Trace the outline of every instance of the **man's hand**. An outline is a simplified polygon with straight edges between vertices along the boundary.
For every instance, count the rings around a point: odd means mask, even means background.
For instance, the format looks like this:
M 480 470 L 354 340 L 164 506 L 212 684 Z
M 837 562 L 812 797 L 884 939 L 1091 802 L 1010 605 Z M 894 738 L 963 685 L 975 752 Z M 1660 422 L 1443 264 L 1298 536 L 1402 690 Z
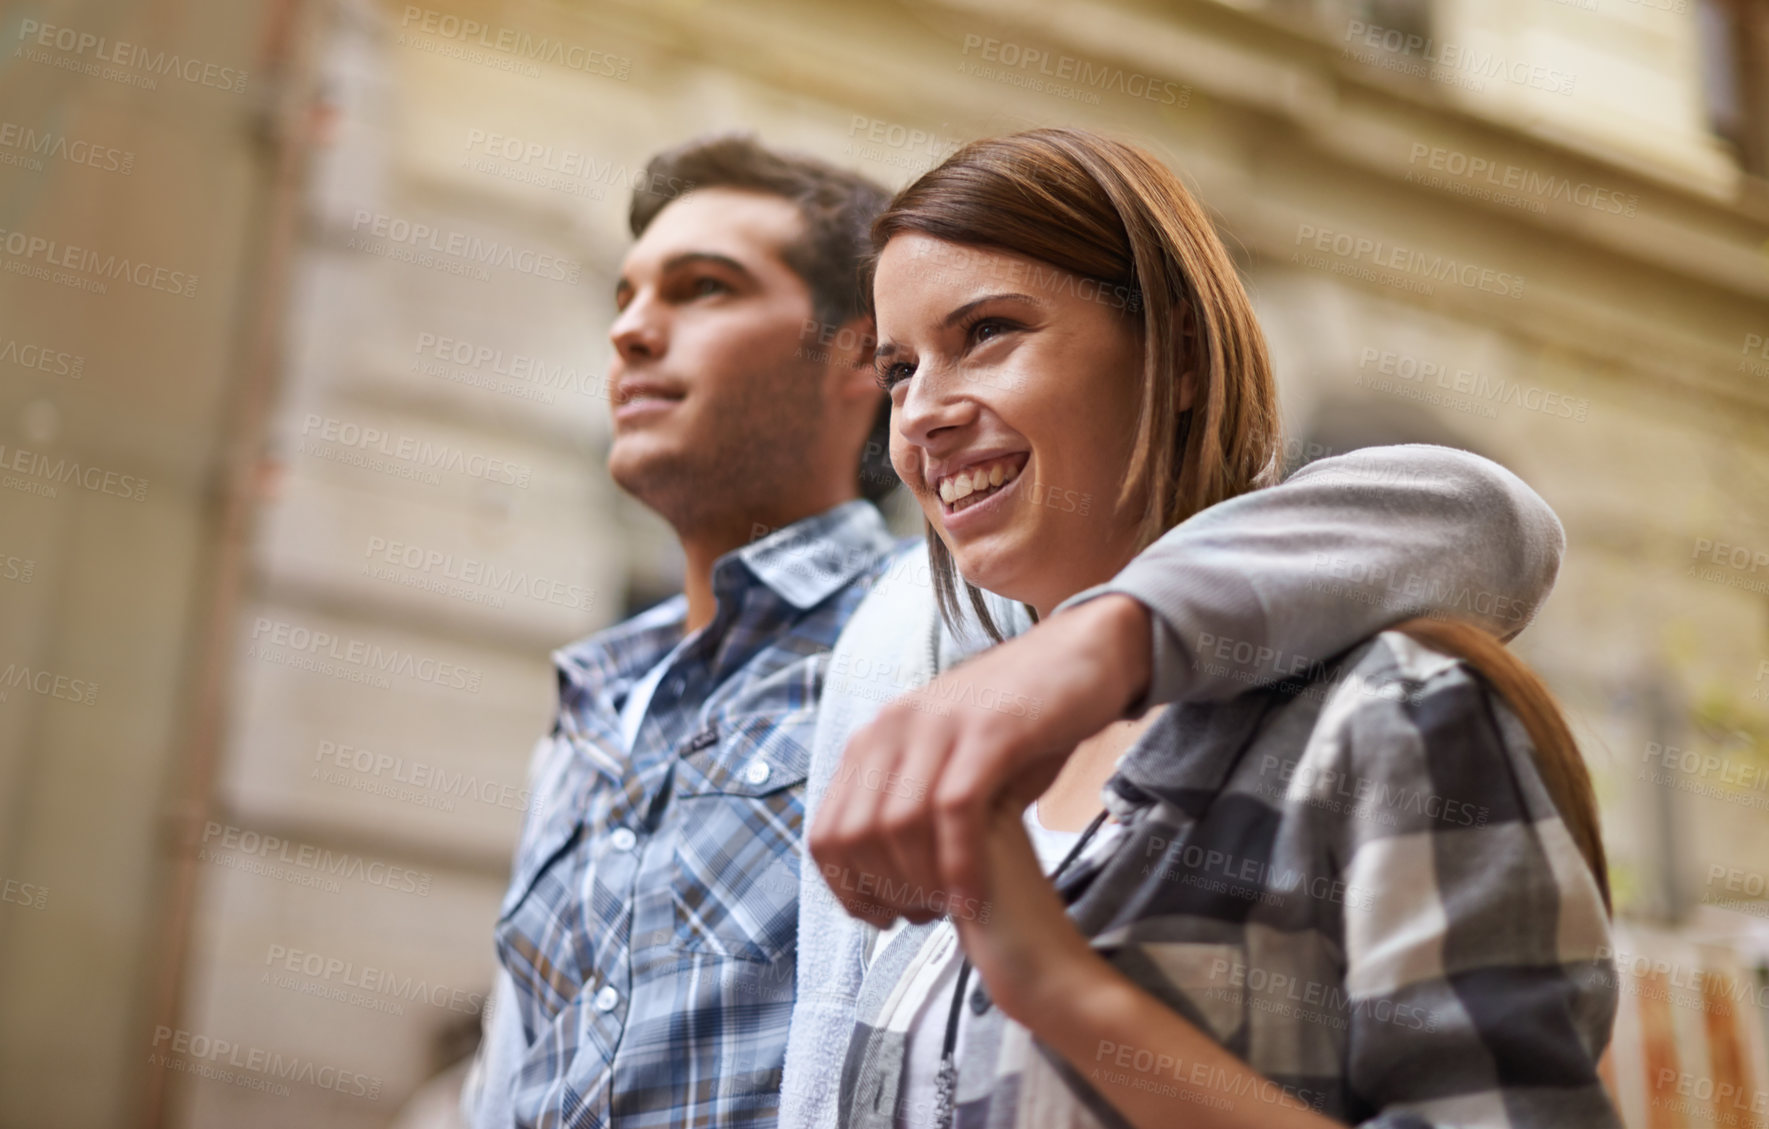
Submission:
M 1150 612 L 1134 598 L 1113 594 L 1089 600 L 950 670 L 927 686 L 893 700 L 851 738 L 807 839 L 809 853 L 848 913 L 882 929 L 901 915 L 918 924 L 982 898 L 986 833 L 992 807 L 1008 803 L 1016 813 L 1046 790 L 1076 745 L 1117 719 L 1146 692 L 1152 657 Z

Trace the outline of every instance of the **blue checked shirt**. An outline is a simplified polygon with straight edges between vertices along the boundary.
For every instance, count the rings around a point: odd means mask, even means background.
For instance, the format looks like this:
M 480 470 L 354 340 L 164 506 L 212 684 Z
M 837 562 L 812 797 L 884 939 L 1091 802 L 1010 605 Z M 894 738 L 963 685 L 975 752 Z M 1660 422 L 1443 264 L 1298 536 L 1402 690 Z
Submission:
M 829 650 L 894 547 L 882 518 L 870 503 L 854 500 L 722 556 L 713 569 L 716 617 L 705 629 L 683 639 L 686 603 L 682 596 L 554 654 L 561 692 L 557 721 L 532 770 L 536 804 L 525 823 L 495 940 L 506 978 L 499 995 L 511 1012 L 490 1019 L 484 1058 L 503 1060 L 467 1099 L 481 1125 L 694 1129 L 775 1124 L 795 979 L 799 866 L 811 738 Z M 620 736 L 619 711 L 636 683 L 659 662 L 667 663 L 629 752 Z

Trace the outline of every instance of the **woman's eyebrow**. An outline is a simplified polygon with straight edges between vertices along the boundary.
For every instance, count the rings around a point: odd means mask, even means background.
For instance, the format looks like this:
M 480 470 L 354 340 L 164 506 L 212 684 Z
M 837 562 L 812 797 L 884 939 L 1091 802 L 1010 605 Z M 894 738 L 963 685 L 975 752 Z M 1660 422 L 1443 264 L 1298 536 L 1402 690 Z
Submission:
M 978 307 L 997 300 L 1016 300 L 1037 305 L 1037 299 L 1027 294 L 1016 292 L 1000 292 L 979 297 L 956 308 L 943 319 L 942 328 L 949 328 L 961 321 L 970 313 Z
M 1032 296 L 1018 292 L 999 292 L 979 297 L 952 310 L 942 321 L 942 328 L 948 328 L 960 322 L 975 309 L 988 303 L 999 300 L 1016 300 L 1038 306 L 1038 300 Z M 886 359 L 899 351 L 899 346 L 893 342 L 887 342 L 879 345 L 874 354 L 874 363 Z

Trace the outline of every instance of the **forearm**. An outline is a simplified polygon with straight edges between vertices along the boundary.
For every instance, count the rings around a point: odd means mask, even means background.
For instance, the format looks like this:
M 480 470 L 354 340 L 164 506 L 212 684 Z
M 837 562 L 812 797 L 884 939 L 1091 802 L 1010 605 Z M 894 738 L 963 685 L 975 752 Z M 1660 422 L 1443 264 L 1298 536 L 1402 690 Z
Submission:
M 1133 704 L 1149 697 L 1156 648 L 1150 647 L 1151 634 L 1164 630 L 1145 603 L 1129 594 L 1108 593 L 1064 612 L 1039 625 L 1039 643 L 1046 653 L 1069 655 L 1083 676 L 1049 680 L 1049 711 L 1053 719 L 1074 715 L 1088 718 L 1073 734 L 1063 733 L 1064 740 L 1077 741 L 1093 734 L 1099 726 L 1122 714 Z M 1109 701 L 1101 701 L 1102 691 Z
M 1300 673 L 1399 620 L 1415 614 L 1445 614 L 1470 619 L 1508 639 L 1531 619 L 1551 589 L 1565 540 L 1557 519 L 1537 494 L 1504 468 L 1466 452 L 1417 446 L 1371 449 L 1313 463 L 1282 484 L 1220 503 L 1170 530 L 1109 581 L 1070 598 L 1063 610 L 1114 592 L 1144 603 L 1153 616 L 1147 646 L 1150 674 L 1146 700 L 1133 701 L 1133 712 L 1166 701 L 1227 699 L 1251 687 Z
M 1029 1009 L 1025 1023 L 1038 1039 L 1061 1056 L 1136 1129 L 1165 1129 L 1182 1122 L 1192 1129 L 1328 1129 L 1340 1124 L 1309 1108 L 1305 1095 L 1293 1095 L 1252 1069 L 1090 950 L 1085 960 L 1071 962 L 1065 975 L 1054 978 L 1043 1002 Z

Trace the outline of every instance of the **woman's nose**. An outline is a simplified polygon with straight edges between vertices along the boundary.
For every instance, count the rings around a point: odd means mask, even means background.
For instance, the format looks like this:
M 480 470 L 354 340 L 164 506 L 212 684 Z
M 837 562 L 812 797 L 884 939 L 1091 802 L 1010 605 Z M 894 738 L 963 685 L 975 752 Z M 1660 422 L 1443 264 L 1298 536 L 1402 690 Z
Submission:
M 976 403 L 962 393 L 962 383 L 952 366 L 924 366 L 910 379 L 903 399 L 893 414 L 895 427 L 906 440 L 919 447 L 931 447 L 938 432 L 966 424 L 975 417 Z

